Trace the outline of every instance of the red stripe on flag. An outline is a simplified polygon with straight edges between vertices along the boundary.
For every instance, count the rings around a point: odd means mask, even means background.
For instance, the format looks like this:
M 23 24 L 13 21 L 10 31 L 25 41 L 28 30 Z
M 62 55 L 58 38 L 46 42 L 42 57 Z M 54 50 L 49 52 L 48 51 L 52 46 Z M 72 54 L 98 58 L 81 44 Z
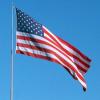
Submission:
M 90 63 L 91 60 L 86 56 L 82 53 L 76 48 L 67 42 L 63 40 L 57 36 L 54 36 L 67 46 L 79 54 L 81 55 L 79 56 L 82 56 L 86 61 L 87 59 Z M 53 40 L 57 42 L 57 40 L 51 35 L 49 31 L 45 30 L 47 29 L 43 27 L 44 32 L 50 36 Z M 59 43 L 59 45 L 60 45 L 60 44 Z

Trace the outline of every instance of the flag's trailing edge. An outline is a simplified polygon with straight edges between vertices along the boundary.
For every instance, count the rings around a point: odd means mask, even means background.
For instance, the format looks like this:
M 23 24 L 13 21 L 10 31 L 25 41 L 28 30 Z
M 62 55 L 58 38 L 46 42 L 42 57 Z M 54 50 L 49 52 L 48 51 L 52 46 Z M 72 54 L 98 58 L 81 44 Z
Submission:
M 30 56 L 37 58 L 39 58 L 51 61 L 59 64 L 63 66 L 73 77 L 75 79 L 79 81 L 83 87 L 84 90 L 88 89 L 87 88 L 86 82 L 83 76 L 87 71 L 89 69 L 91 60 L 82 53 L 76 48 L 70 44 L 59 37 L 55 35 L 51 32 L 44 26 L 41 24 L 37 22 L 32 18 L 28 15 L 20 10 L 16 8 L 17 22 L 17 30 L 16 32 L 17 36 L 16 49 L 16 53 L 22 54 Z

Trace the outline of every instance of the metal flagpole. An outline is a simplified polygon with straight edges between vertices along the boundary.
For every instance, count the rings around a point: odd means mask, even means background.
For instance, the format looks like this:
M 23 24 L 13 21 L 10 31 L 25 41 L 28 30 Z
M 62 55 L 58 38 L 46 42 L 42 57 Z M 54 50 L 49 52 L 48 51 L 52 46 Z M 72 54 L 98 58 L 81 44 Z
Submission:
M 14 11 L 14 7 L 12 2 L 12 26 L 11 39 L 11 67 L 10 72 L 11 70 L 10 75 L 10 100 L 13 100 L 13 66 L 14 68 L 13 64 L 14 66 L 13 59 L 14 61 L 13 56 L 13 30 L 14 32 L 13 27 L 14 29 L 13 24 L 13 17 L 14 13 L 13 15 Z

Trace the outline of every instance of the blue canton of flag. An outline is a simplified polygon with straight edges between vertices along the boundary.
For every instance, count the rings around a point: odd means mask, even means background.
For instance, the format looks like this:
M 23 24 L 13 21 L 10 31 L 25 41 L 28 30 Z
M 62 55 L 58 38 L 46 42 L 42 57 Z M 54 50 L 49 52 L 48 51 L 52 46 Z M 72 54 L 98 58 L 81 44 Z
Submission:
M 16 8 L 17 20 L 17 31 L 28 33 L 40 36 L 42 36 L 43 38 L 44 34 L 42 28 L 42 24 L 41 24 L 37 22 L 32 18 L 20 10 Z

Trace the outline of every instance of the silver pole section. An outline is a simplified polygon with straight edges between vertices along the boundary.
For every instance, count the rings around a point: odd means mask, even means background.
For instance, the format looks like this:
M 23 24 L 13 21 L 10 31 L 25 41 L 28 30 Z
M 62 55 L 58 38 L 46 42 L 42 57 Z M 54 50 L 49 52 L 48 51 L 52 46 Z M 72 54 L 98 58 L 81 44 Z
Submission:
M 10 79 L 10 100 L 13 100 L 13 66 L 14 68 L 13 64 L 14 66 L 13 59 L 14 61 L 13 56 L 13 34 L 14 30 L 13 27 L 14 29 L 13 22 L 13 17 L 14 13 L 13 15 L 14 11 L 14 7 L 12 2 L 12 26 L 11 39 L 11 66 Z

